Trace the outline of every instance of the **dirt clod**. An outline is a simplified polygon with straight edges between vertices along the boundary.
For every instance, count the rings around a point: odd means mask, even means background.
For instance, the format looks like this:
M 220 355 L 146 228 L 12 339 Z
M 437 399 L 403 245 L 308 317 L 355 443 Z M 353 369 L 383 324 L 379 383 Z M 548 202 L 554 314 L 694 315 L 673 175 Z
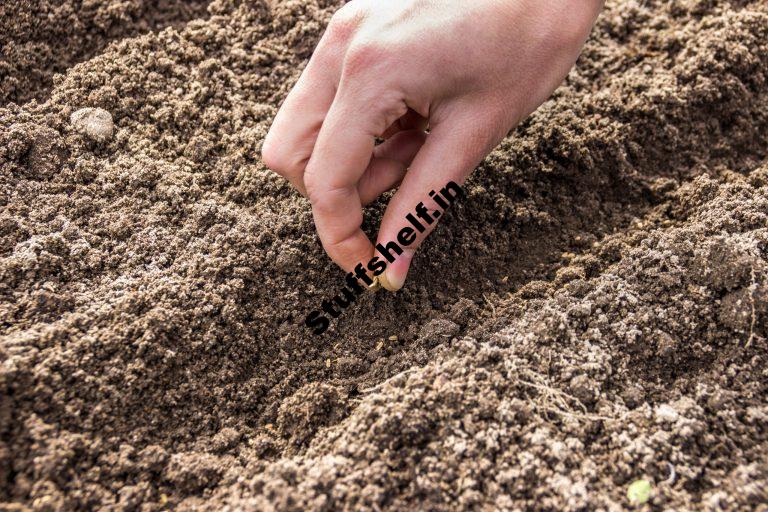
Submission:
M 70 117 L 70 121 L 76 130 L 86 135 L 97 142 L 105 142 L 112 138 L 114 127 L 113 119 L 110 113 L 100 108 L 92 108 L 88 107 L 73 112 Z

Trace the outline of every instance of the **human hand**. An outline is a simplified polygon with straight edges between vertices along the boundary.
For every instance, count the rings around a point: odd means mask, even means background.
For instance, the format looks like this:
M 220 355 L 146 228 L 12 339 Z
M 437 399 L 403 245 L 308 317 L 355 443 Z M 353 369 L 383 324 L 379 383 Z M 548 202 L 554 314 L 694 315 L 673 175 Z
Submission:
M 572 67 L 599 11 L 602 0 L 389 0 L 353 0 L 341 8 L 333 17 L 305 70 L 281 107 L 263 144 L 262 155 L 267 166 L 286 178 L 311 201 L 317 232 L 329 257 L 347 271 L 371 259 L 375 249 L 361 229 L 363 206 L 400 183 L 381 222 L 377 240 L 384 244 L 396 238 L 407 214 L 433 190 L 438 190 L 451 180 L 460 183 L 515 125 L 547 99 Z M 393 291 L 402 287 L 415 250 L 434 227 L 434 223 L 379 277 L 383 286 Z M 375 137 L 386 139 L 376 147 Z

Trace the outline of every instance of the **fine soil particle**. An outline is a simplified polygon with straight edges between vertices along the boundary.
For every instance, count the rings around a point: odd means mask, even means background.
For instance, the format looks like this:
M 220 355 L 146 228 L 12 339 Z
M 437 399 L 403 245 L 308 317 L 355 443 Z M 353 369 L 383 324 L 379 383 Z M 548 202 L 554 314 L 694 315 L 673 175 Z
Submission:
M 327 259 L 315 234 L 309 204 L 260 162 L 259 148 L 279 104 L 294 83 L 338 2 L 327 0 L 251 1 L 213 0 L 206 19 L 113 43 L 57 80 L 47 100 L 0 108 L 0 501 L 40 510 L 197 508 L 215 510 L 544 509 L 549 510 L 618 509 L 629 506 L 628 487 L 639 479 L 650 482 L 650 509 L 756 509 L 768 501 L 768 108 L 768 9 L 763 2 L 610 0 L 568 81 L 484 161 L 465 186 L 467 198 L 452 209 L 418 256 L 402 292 L 366 294 L 322 336 L 313 336 L 302 320 L 343 285 L 343 274 Z M 112 119 L 111 137 L 93 137 L 71 121 L 84 108 L 104 110 Z M 364 228 L 373 236 L 386 204 L 384 199 L 367 210 Z M 104 2 L 119 11 L 127 2 Z
M 73 65 L 95 55 L 113 41 L 129 36 L 170 26 L 180 25 L 193 18 L 204 16 L 207 0 L 16 0 L 1 2 L 0 7 L 0 105 L 9 102 L 23 103 L 32 99 L 43 100 L 50 91 L 56 73 L 63 73 Z

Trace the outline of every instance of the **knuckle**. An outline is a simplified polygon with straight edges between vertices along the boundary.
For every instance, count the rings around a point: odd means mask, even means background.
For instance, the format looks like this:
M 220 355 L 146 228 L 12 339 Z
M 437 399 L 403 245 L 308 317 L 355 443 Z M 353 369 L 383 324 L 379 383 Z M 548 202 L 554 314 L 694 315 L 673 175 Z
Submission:
M 315 174 L 306 173 L 304 177 L 304 184 L 308 199 L 314 208 L 321 213 L 327 213 L 335 211 L 341 200 L 347 192 L 346 189 L 330 187 L 325 179 L 319 177 Z
M 535 46 L 545 49 L 550 55 L 566 54 L 570 57 L 572 53 L 577 53 L 580 49 L 589 32 L 590 24 L 584 22 L 581 15 L 577 15 L 564 19 L 554 16 L 542 17 L 536 24 L 537 29 L 534 34 L 537 43 Z M 560 21 L 556 23 L 552 21 L 556 19 Z
M 357 75 L 368 72 L 386 62 L 390 55 L 390 51 L 387 46 L 375 41 L 366 41 L 357 43 L 350 47 L 345 57 L 344 68 L 344 72 L 349 76 Z
M 281 146 L 273 137 L 267 136 L 262 146 L 261 154 L 263 163 L 271 170 L 282 176 L 287 176 L 292 175 L 300 171 L 300 162 L 293 158 L 291 158 Z
M 316 172 L 311 172 L 308 168 L 304 175 L 304 183 L 307 196 L 310 201 L 313 205 L 319 206 L 321 202 L 324 202 L 325 198 L 324 189 L 325 191 L 324 180 L 318 176 Z
M 351 241 L 357 232 L 353 231 L 330 238 L 321 241 L 324 249 L 327 253 L 335 255 L 339 250 L 345 246 L 347 242 Z
M 363 16 L 361 11 L 351 4 L 346 4 L 333 15 L 329 23 L 327 30 L 328 35 L 333 42 L 342 44 L 349 43 L 356 32 L 362 21 Z
M 269 168 L 276 171 L 281 167 L 281 159 L 277 147 L 272 138 L 268 135 L 264 141 L 262 146 L 261 153 L 263 163 Z

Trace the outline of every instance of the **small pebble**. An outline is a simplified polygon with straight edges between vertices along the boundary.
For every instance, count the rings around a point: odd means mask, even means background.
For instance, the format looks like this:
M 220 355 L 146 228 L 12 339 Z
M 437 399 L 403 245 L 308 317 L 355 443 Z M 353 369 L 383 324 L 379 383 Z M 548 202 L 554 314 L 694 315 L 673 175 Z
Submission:
M 679 414 L 674 408 L 667 404 L 662 404 L 655 408 L 655 415 L 658 422 L 674 423 L 679 419 Z
M 638 506 L 642 505 L 649 501 L 652 491 L 652 485 L 647 479 L 639 479 L 630 484 L 627 490 L 627 498 L 632 506 Z
M 111 139 L 114 131 L 114 125 L 112 117 L 110 113 L 103 109 L 99 108 L 85 107 L 71 114 L 70 121 L 74 128 L 79 132 L 98 142 L 105 142 Z

